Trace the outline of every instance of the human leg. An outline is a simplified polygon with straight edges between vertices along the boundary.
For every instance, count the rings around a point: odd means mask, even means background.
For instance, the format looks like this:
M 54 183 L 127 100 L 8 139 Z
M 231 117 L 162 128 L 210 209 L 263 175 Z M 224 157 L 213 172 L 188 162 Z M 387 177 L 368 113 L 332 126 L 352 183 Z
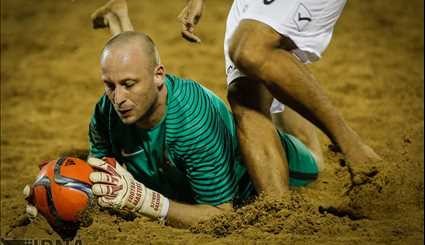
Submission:
M 238 69 L 253 79 L 261 81 L 268 89 L 275 98 L 289 106 L 320 128 L 331 140 L 339 146 L 349 162 L 355 165 L 351 166 L 355 175 L 356 173 L 356 164 L 364 163 L 368 163 L 381 159 L 368 145 L 364 144 L 358 135 L 347 125 L 342 116 L 335 108 L 325 94 L 319 83 L 314 77 L 304 64 L 301 63 L 293 54 L 282 48 L 282 43 L 288 42 L 286 38 L 278 33 L 269 26 L 257 21 L 251 20 L 242 20 L 233 35 L 229 50 L 229 54 Z
M 285 153 L 280 139 L 274 126 L 270 119 L 270 115 L 269 110 L 272 98 L 268 92 L 262 84 L 254 80 L 245 77 L 241 77 L 229 84 L 228 97 L 236 122 L 238 137 L 243 159 L 246 165 L 257 192 L 277 197 L 285 195 L 289 189 L 288 184 L 289 179 L 288 172 L 288 164 Z
M 323 157 L 323 153 L 320 144 L 316 129 L 310 122 L 302 117 L 292 109 L 286 106 L 284 111 L 279 113 L 272 113 L 272 119 L 277 128 L 278 128 L 284 132 L 294 136 L 298 139 L 312 151 L 317 161 L 317 164 L 321 172 L 324 168 Z

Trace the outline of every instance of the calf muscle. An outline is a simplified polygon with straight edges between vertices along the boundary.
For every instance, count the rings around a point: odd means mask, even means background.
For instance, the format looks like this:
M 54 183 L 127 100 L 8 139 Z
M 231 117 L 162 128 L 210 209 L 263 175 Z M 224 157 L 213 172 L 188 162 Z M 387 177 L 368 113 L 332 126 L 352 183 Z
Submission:
M 249 173 L 257 192 L 274 197 L 280 197 L 286 194 L 289 188 L 289 174 L 287 158 L 280 139 L 274 126 L 271 120 L 269 110 L 272 99 L 270 94 L 261 82 L 244 77 L 234 81 L 229 87 L 228 99 L 235 117 L 238 135 L 237 134 L 243 158 Z

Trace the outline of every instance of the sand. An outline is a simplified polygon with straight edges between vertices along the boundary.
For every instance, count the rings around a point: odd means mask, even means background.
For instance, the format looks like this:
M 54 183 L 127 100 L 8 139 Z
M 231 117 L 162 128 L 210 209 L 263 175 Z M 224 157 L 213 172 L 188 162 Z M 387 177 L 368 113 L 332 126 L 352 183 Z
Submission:
M 360 1 L 348 1 L 335 31 L 333 39 L 322 60 L 310 67 L 333 102 L 352 126 L 386 161 L 376 167 L 381 171 L 373 179 L 361 185 L 353 185 L 347 168 L 339 155 L 328 148 L 329 141 L 321 135 L 327 168 L 316 182 L 307 188 L 294 189 L 284 200 L 276 201 L 261 199 L 229 215 L 219 217 L 187 229 L 175 229 L 144 218 L 126 219 L 104 211 L 95 212 L 93 225 L 80 229 L 76 238 L 87 244 L 268 244 L 423 244 L 424 161 L 423 154 L 423 87 L 424 83 L 423 62 L 423 0 Z M 103 91 L 99 68 L 98 57 L 103 44 L 108 38 L 107 31 L 91 29 L 89 14 L 106 1 L 47 1 L 1 0 L 1 237 L 12 239 L 60 239 L 41 216 L 29 224 L 18 223 L 25 205 L 21 192 L 24 185 L 33 181 L 38 171 L 39 162 L 65 155 L 83 156 L 87 151 L 87 129 L 93 106 Z M 149 33 L 157 44 L 168 72 L 197 80 L 225 99 L 226 91 L 222 45 L 225 21 L 231 0 L 208 1 L 198 32 L 203 41 L 201 45 L 189 44 L 181 39 L 176 17 L 186 1 L 146 0 L 142 1 L 130 1 L 130 13 L 136 29 Z

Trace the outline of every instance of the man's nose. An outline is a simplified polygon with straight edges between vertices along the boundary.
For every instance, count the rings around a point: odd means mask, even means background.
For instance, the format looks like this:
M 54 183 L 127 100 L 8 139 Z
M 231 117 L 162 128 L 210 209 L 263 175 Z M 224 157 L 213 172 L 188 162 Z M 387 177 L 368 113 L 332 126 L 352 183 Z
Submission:
M 115 91 L 114 98 L 115 104 L 120 105 L 126 101 L 126 93 L 124 89 L 120 86 L 117 86 Z

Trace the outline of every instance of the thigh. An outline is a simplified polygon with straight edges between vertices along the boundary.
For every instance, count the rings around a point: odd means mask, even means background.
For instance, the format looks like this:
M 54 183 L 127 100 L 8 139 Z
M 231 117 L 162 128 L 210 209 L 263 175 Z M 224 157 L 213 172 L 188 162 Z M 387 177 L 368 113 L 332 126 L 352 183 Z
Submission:
M 305 62 L 318 60 L 328 45 L 331 39 L 334 27 L 345 5 L 346 0 L 274 0 L 265 0 L 261 1 L 255 0 L 250 0 L 245 10 L 240 17 L 241 20 L 246 19 L 256 20 L 265 24 L 271 27 L 277 32 L 284 36 L 288 37 L 296 44 L 298 52 L 294 52 L 303 58 Z
M 306 63 L 312 62 L 318 60 L 323 52 L 327 47 L 331 39 L 334 27 L 345 5 L 346 0 L 235 0 L 229 13 L 227 21 L 224 46 L 226 55 L 233 35 L 242 20 L 248 19 L 260 22 L 269 26 L 275 31 L 281 35 L 290 38 L 297 47 L 291 51 L 302 61 Z M 227 55 L 226 59 L 226 68 L 228 69 L 232 65 Z
M 288 107 L 286 107 L 285 111 L 281 113 L 275 113 L 272 115 L 274 123 L 276 124 L 279 129 L 283 130 L 283 131 L 292 135 L 296 135 L 300 133 L 301 132 L 307 132 L 311 131 L 314 127 L 313 126 L 308 120 L 304 118 L 295 111 L 292 109 Z

